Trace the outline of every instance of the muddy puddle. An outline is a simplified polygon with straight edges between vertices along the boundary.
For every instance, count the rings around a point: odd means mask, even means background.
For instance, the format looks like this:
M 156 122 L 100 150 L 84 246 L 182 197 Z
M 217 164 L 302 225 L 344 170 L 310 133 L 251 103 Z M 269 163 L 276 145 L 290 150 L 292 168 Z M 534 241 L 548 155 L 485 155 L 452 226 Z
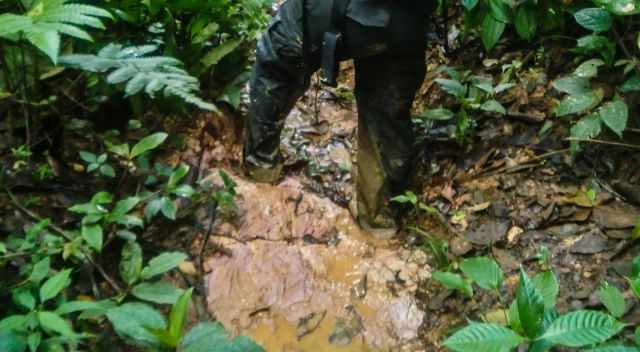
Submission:
M 431 276 L 425 253 L 416 249 L 406 249 L 394 241 L 378 241 L 360 230 L 347 210 L 338 206 L 330 200 L 306 189 L 297 178 L 288 178 L 278 185 L 258 185 L 235 177 L 238 187 L 238 216 L 231 220 L 217 222 L 212 240 L 224 247 L 226 253 L 216 254 L 208 260 L 208 310 L 232 332 L 251 336 L 270 352 L 327 351 L 421 351 L 418 332 L 425 315 L 416 303 L 415 294 L 419 282 Z M 212 182 L 221 182 L 213 176 Z

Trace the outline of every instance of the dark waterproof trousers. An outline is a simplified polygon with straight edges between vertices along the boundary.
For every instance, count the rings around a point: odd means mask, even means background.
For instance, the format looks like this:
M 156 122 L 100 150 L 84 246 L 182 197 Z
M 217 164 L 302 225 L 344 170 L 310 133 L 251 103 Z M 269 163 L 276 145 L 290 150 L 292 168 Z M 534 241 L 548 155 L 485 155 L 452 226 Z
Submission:
M 388 51 L 370 56 L 355 59 L 356 79 L 356 93 L 358 112 L 358 143 L 356 184 L 358 208 L 358 219 L 362 225 L 375 228 L 388 228 L 396 226 L 389 204 L 390 198 L 404 191 L 408 185 L 414 153 L 414 137 L 410 119 L 410 111 L 415 94 L 425 77 L 425 58 L 423 49 L 398 53 Z M 308 88 L 311 76 L 318 68 L 321 54 L 317 51 L 305 60 L 302 49 L 302 21 L 299 17 L 301 0 L 288 0 L 259 41 L 257 48 L 257 57 L 250 85 L 250 103 L 245 140 L 245 167 L 254 178 L 268 181 L 281 170 L 281 162 L 279 153 L 280 135 L 286 117 L 296 102 Z

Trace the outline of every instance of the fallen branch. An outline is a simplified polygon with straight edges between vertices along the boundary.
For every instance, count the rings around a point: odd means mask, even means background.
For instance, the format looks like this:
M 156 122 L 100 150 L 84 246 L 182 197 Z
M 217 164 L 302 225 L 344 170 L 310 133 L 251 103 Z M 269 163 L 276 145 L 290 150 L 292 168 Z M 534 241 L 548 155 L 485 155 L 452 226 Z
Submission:
M 598 144 L 609 145 L 623 147 L 632 149 L 636 149 L 640 150 L 640 145 L 629 144 L 627 143 L 609 141 L 596 139 L 580 138 L 575 138 L 571 137 L 565 139 L 566 141 L 577 142 L 584 142 Z

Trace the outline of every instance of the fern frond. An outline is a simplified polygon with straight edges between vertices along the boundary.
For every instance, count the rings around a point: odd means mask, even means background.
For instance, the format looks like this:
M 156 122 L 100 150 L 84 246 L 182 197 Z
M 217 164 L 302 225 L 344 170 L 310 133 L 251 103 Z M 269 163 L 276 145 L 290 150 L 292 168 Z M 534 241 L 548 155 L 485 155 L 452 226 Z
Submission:
M 84 30 L 78 27 L 64 23 L 56 23 L 44 22 L 36 24 L 36 26 L 47 30 L 53 30 L 66 35 L 80 39 L 86 40 L 92 42 L 93 38 Z
M 4 37 L 8 35 L 17 33 L 28 29 L 32 27 L 33 23 L 29 17 L 25 16 L 18 15 L 12 14 L 2 14 L 0 17 L 0 37 Z
M 145 56 L 157 50 L 157 46 L 149 45 L 130 47 L 124 47 L 118 44 L 109 44 L 98 52 L 98 55 L 70 55 L 61 57 L 60 62 L 67 66 L 94 72 L 110 72 L 107 76 L 107 82 L 114 84 L 126 83 L 124 88 L 126 97 L 143 91 L 153 99 L 160 91 L 165 96 L 177 96 L 185 102 L 206 110 L 218 111 L 214 105 L 203 100 L 197 95 L 200 91 L 199 81 L 182 68 L 182 62 L 172 57 L 158 56 Z

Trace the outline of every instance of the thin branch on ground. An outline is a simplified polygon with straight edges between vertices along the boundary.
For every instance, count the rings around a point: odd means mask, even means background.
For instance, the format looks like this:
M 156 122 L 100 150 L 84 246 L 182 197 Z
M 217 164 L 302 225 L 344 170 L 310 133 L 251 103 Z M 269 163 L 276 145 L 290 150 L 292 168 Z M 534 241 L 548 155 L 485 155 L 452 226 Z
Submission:
M 640 150 L 640 145 L 637 145 L 620 142 L 616 142 L 596 139 L 582 138 L 575 138 L 572 137 L 564 139 L 567 141 L 576 142 L 582 142 L 607 145 L 616 146 L 632 149 L 636 149 Z

